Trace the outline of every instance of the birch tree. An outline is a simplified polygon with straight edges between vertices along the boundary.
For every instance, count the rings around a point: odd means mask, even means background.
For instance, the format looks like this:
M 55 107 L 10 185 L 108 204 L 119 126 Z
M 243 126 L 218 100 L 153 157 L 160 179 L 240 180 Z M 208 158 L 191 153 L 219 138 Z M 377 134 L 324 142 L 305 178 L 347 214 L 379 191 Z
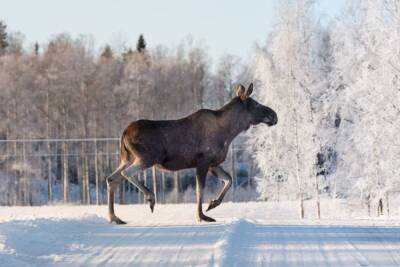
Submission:
M 312 102 L 314 93 L 315 73 L 312 57 L 315 50 L 315 25 L 312 19 L 312 1 L 281 1 L 278 12 L 278 22 L 268 40 L 268 45 L 260 51 L 255 66 L 254 75 L 260 82 L 261 91 L 259 96 L 263 103 L 268 104 L 276 110 L 279 118 L 279 125 L 270 131 L 265 131 L 259 128 L 255 129 L 256 138 L 251 141 L 256 150 L 255 159 L 260 169 L 261 178 L 259 177 L 260 191 L 265 199 L 268 185 L 279 177 L 288 177 L 288 184 L 296 184 L 300 218 L 304 216 L 303 199 L 308 192 L 307 188 L 311 185 L 311 178 L 315 176 L 315 160 L 317 148 L 315 140 L 315 126 L 313 118 L 313 109 Z M 274 166 L 275 170 L 269 170 L 270 166 Z M 286 194 L 294 194 L 288 190 Z M 294 186 L 288 186 L 292 191 Z

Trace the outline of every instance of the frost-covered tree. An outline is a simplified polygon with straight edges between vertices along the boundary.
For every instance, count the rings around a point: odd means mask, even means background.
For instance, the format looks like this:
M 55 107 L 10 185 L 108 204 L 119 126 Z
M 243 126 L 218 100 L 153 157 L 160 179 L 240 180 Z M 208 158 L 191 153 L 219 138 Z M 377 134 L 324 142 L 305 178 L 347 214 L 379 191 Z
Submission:
M 315 117 L 313 104 L 316 76 L 314 61 L 314 53 L 316 44 L 315 37 L 315 24 L 313 20 L 312 11 L 313 1 L 282 1 L 279 6 L 278 13 L 278 21 L 269 38 L 265 49 L 261 50 L 255 64 L 255 77 L 260 81 L 259 85 L 262 89 L 258 97 L 277 111 L 280 125 L 271 131 L 266 131 L 260 128 L 255 129 L 254 133 L 257 137 L 251 141 L 256 151 L 255 158 L 260 170 L 259 188 L 264 198 L 274 198 L 274 183 L 278 186 L 282 179 L 288 181 L 284 193 L 298 199 L 300 204 L 300 216 L 304 217 L 303 199 L 310 193 L 309 186 L 313 183 L 316 150 L 318 141 L 315 137 Z
M 398 174 L 400 156 L 398 148 L 396 133 L 399 129 L 399 101 L 400 97 L 398 87 L 399 68 L 396 59 L 400 56 L 398 48 L 399 32 L 399 14 L 397 1 L 369 0 L 367 1 L 355 1 L 349 9 L 346 19 L 338 22 L 335 31 L 338 42 L 336 54 L 337 61 L 336 66 L 345 86 L 336 98 L 341 111 L 343 122 L 338 137 L 338 148 L 339 163 L 337 175 L 341 177 L 344 187 L 353 186 L 349 194 L 363 197 L 369 201 L 382 199 L 387 192 L 394 189 L 395 181 Z M 347 29 L 346 33 L 342 34 L 343 28 Z

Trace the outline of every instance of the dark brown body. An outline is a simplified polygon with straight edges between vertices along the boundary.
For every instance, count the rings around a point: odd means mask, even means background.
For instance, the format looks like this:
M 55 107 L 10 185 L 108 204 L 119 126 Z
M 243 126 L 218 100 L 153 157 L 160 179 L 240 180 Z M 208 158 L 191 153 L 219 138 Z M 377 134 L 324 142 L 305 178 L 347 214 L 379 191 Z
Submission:
M 150 120 L 141 120 L 133 122 L 124 130 L 121 138 L 120 167 L 111 175 L 107 179 L 109 194 L 109 212 L 110 220 L 119 223 L 125 223 L 114 215 L 113 200 L 113 189 L 122 177 L 126 178 L 140 189 L 148 198 L 152 211 L 155 203 L 154 194 L 136 178 L 135 173 L 155 165 L 166 170 L 175 171 L 190 168 L 196 168 L 196 181 L 198 212 L 197 216 L 199 220 L 214 221 L 213 219 L 204 215 L 201 208 L 203 192 L 207 171 L 225 181 L 225 185 L 218 198 L 211 202 L 208 209 L 212 209 L 220 204 L 226 192 L 230 188 L 232 181 L 231 176 L 219 166 L 225 159 L 231 142 L 238 134 L 253 125 L 263 122 L 269 125 L 277 124 L 277 114 L 271 109 L 261 105 L 249 97 L 252 91 L 252 84 L 247 91 L 240 85 L 237 90 L 238 96 L 233 99 L 226 105 L 218 110 L 211 110 L 203 109 L 196 112 L 187 117 L 177 120 L 154 121 Z M 130 176 L 129 172 L 133 172 Z
M 221 121 L 223 117 L 221 112 L 203 109 L 185 118 L 177 120 L 156 121 L 144 120 L 133 122 L 126 128 L 123 134 L 122 144 L 128 153 L 131 150 L 133 158 L 127 160 L 132 160 L 135 164 L 139 164 L 144 169 L 156 165 L 164 169 L 172 171 L 188 168 L 194 168 L 201 164 L 206 164 L 210 166 L 217 166 L 224 161 L 228 151 L 229 145 L 233 138 L 229 136 L 228 131 Z

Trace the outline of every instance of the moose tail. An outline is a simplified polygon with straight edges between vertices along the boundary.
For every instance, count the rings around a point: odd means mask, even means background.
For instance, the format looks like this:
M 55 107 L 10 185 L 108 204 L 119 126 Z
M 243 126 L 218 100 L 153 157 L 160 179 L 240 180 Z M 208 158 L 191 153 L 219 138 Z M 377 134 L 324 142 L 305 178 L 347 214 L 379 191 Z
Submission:
M 130 160 L 129 151 L 125 144 L 124 140 L 125 136 L 125 131 L 124 131 L 121 137 L 120 144 L 120 164 L 124 164 Z

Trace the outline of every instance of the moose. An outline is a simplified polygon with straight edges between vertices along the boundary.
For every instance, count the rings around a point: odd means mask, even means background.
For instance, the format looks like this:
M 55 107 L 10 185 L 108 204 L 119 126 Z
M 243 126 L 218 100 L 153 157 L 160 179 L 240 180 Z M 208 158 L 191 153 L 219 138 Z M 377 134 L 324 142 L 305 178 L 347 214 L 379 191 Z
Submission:
M 236 96 L 231 101 L 218 110 L 201 109 L 186 117 L 176 120 L 140 120 L 132 122 L 123 132 L 120 141 L 120 165 L 110 176 L 106 177 L 108 196 L 108 214 L 110 222 L 118 224 L 126 224 L 114 214 L 114 191 L 121 180 L 126 179 L 138 188 L 144 194 L 152 212 L 155 204 L 155 196 L 137 177 L 137 173 L 153 166 L 170 171 L 192 168 L 196 168 L 196 186 L 197 208 L 196 216 L 198 221 L 214 222 L 214 219 L 205 215 L 202 210 L 203 194 L 207 173 L 209 173 L 223 181 L 224 185 L 217 198 L 211 201 L 206 211 L 210 210 L 220 205 L 226 193 L 232 185 L 232 178 L 220 165 L 226 158 L 230 143 L 237 135 L 246 130 L 252 125 L 264 123 L 270 126 L 277 124 L 278 119 L 275 111 L 270 108 L 259 103 L 250 97 L 253 90 L 252 82 L 247 89 L 241 84 L 237 85 Z

